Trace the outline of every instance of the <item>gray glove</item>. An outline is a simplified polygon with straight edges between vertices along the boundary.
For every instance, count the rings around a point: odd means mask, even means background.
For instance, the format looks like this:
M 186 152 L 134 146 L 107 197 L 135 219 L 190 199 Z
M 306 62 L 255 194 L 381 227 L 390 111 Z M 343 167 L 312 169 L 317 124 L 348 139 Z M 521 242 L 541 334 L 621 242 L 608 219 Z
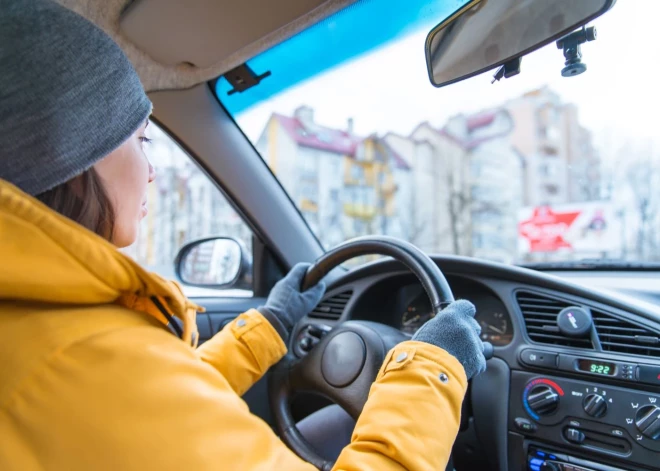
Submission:
M 325 292 L 325 284 L 322 282 L 301 293 L 302 281 L 310 264 L 306 263 L 297 263 L 285 277 L 276 283 L 270 293 L 265 306 L 260 306 L 257 310 L 265 316 L 275 327 L 285 340 L 291 332 L 295 324 L 318 304 Z M 284 328 L 286 335 L 283 335 L 279 327 Z M 277 326 L 277 321 L 282 325 Z
M 486 370 L 486 360 L 483 353 L 485 347 L 480 339 L 481 328 L 474 318 L 476 310 L 473 304 L 464 300 L 460 300 L 451 304 L 422 326 L 414 335 L 412 339 L 434 345 L 443 349 L 453 356 L 463 365 L 467 378 L 469 379 Z

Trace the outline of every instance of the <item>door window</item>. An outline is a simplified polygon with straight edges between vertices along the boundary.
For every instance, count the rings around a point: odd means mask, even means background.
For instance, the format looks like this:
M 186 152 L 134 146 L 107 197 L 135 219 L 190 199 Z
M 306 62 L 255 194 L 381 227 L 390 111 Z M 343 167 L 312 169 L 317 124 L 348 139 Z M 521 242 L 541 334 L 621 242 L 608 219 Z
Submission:
M 215 236 L 231 237 L 241 242 L 250 260 L 252 259 L 252 233 L 221 191 L 187 154 L 162 130 L 152 121 L 147 128 L 147 134 L 152 140 L 145 150 L 156 171 L 156 179 L 148 188 L 148 214 L 142 221 L 137 241 L 131 246 L 122 250 L 148 270 L 170 279 L 175 279 L 174 260 L 179 250 L 184 244 L 197 239 Z M 239 296 L 252 296 L 251 290 L 241 289 L 213 290 L 183 285 L 185 294 L 192 297 L 208 295 Z

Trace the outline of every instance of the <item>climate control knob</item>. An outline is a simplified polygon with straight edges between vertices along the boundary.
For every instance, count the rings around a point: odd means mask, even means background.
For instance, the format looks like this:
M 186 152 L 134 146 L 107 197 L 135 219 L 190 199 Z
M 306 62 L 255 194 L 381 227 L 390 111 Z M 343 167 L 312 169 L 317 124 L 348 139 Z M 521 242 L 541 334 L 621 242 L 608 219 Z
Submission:
M 635 424 L 640 433 L 646 437 L 655 440 L 660 439 L 660 407 L 652 405 L 646 405 L 638 410 L 635 419 Z
M 559 404 L 559 394 L 555 389 L 548 385 L 539 385 L 534 387 L 528 392 L 527 401 L 530 408 L 539 415 L 548 415 L 553 413 L 557 408 Z
M 583 407 L 585 412 L 590 416 L 598 418 L 604 416 L 607 411 L 607 404 L 603 396 L 596 394 L 589 394 L 585 399 L 583 403 Z

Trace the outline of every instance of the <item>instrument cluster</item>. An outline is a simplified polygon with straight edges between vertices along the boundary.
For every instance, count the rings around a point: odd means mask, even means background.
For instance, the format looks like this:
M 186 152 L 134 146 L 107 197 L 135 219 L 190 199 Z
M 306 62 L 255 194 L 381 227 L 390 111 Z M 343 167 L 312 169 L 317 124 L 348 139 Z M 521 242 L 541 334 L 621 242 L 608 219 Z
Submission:
M 500 299 L 491 293 L 479 290 L 471 293 L 465 292 L 454 292 L 456 299 L 467 299 L 475 305 L 477 311 L 475 318 L 481 327 L 481 337 L 483 341 L 489 342 L 495 346 L 503 346 L 509 344 L 513 337 L 513 328 L 511 319 L 508 311 Z M 400 311 L 398 315 L 399 321 L 399 328 L 404 332 L 412 335 L 426 322 L 435 316 L 427 295 L 419 285 L 411 285 L 403 288 L 399 298 L 398 307 Z

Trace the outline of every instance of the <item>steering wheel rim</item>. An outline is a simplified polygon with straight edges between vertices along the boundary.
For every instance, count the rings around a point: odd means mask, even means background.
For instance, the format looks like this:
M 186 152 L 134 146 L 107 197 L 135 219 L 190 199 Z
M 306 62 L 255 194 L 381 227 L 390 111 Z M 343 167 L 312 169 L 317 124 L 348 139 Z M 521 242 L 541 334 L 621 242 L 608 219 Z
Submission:
M 390 256 L 402 263 L 415 275 L 422 285 L 429 299 L 434 310 L 442 310 L 454 301 L 453 294 L 443 273 L 433 261 L 423 252 L 411 243 L 390 236 L 365 236 L 348 240 L 325 253 L 309 268 L 302 284 L 303 291 L 315 285 L 333 269 L 346 261 L 359 256 L 376 254 Z
M 347 321 L 338 325 L 319 342 L 306 356 L 300 359 L 289 353 L 274 368 L 270 375 L 269 390 L 271 408 L 280 437 L 298 456 L 322 470 L 330 470 L 333 464 L 320 456 L 304 438 L 295 425 L 290 406 L 293 394 L 304 391 L 319 393 L 340 404 L 356 421 L 367 399 L 369 390 L 389 350 L 408 338 L 397 329 L 383 324 L 365 321 Z M 308 270 L 301 287 L 303 291 L 316 284 L 335 267 L 352 258 L 363 255 L 374 254 L 390 256 L 404 264 L 420 281 L 436 313 L 454 301 L 450 287 L 438 266 L 425 254 L 412 244 L 392 237 L 382 236 L 367 236 L 349 240 L 325 253 Z M 333 367 L 333 362 L 338 363 L 337 368 Z

